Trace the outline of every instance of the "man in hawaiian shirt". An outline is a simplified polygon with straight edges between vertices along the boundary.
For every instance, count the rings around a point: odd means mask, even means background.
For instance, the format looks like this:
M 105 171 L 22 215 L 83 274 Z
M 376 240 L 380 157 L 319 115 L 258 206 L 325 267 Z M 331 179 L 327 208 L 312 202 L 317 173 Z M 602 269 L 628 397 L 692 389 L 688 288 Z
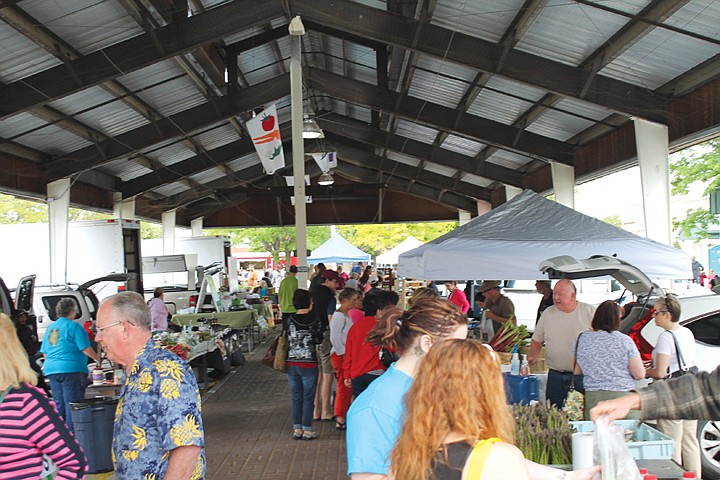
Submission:
M 175 354 L 154 344 L 151 335 L 151 319 L 149 310 L 142 296 L 134 292 L 122 292 L 106 299 L 100 306 L 97 317 L 97 340 L 106 352 L 109 359 L 124 366 L 126 377 L 115 415 L 113 450 L 116 477 L 121 480 L 201 479 L 205 474 L 204 434 L 201 415 L 199 390 L 192 369 Z

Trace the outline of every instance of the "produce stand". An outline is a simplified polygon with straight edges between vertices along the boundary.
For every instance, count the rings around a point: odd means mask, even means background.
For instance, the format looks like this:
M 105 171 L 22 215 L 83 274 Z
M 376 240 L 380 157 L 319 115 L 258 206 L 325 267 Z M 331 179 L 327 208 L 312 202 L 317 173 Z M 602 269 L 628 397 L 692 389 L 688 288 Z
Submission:
M 222 312 L 214 312 L 191 314 L 176 314 L 171 319 L 172 324 L 180 326 L 197 326 L 208 323 L 224 326 L 239 332 L 239 334 L 247 338 L 248 353 L 252 353 L 254 346 L 253 334 L 257 322 L 258 312 L 254 309 L 241 310 Z

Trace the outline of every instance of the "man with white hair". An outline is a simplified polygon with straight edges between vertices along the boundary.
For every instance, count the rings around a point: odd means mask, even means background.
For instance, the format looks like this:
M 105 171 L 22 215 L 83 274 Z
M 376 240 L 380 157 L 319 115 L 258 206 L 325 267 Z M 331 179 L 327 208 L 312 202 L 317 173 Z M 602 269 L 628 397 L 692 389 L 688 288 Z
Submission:
M 546 346 L 546 360 L 549 370 L 546 391 L 546 397 L 554 406 L 561 407 L 570 387 L 573 377 L 573 349 L 577 336 L 584 331 L 589 330 L 594 312 L 594 306 L 576 301 L 576 286 L 569 280 L 563 279 L 557 282 L 553 291 L 553 297 L 554 305 L 547 308 L 543 313 L 532 337 L 531 346 L 531 353 L 527 360 L 531 364 L 535 364 L 543 344 Z M 584 393 L 582 375 L 575 375 L 575 388 Z
M 193 480 L 204 478 L 206 465 L 199 390 L 193 372 L 185 362 L 169 350 L 156 346 L 152 338 L 150 312 L 142 296 L 135 292 L 122 292 L 105 299 L 98 310 L 96 339 L 106 352 L 109 359 L 124 366 L 126 376 L 116 411 L 113 435 L 113 448 L 116 478 L 120 480 L 135 480 L 144 478 Z

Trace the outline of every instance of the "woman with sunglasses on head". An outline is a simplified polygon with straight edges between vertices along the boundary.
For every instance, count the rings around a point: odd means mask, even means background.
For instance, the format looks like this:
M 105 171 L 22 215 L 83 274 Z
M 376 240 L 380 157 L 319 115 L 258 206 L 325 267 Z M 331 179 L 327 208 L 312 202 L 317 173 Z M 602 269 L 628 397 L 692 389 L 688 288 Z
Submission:
M 646 370 L 646 377 L 657 379 L 663 379 L 680 371 L 679 358 L 681 358 L 684 369 L 695 366 L 696 349 L 695 338 L 690 330 L 679 324 L 681 309 L 678 299 L 673 295 L 669 295 L 658 298 L 654 305 L 654 316 L 656 325 L 665 330 L 658 338 L 652 353 L 653 367 Z M 696 473 L 697 477 L 701 479 L 701 462 L 699 444 L 696 436 L 698 420 L 672 420 L 658 419 L 657 424 L 658 430 L 671 436 L 674 440 L 673 460 L 687 469 Z

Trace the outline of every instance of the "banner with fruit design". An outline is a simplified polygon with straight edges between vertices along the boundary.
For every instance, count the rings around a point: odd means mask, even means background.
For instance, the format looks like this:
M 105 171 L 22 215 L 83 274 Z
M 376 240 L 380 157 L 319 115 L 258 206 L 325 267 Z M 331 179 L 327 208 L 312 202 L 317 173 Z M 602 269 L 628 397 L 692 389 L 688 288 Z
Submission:
M 277 170 L 285 166 L 285 162 L 283 148 L 279 128 L 279 123 L 277 120 L 276 105 L 272 104 L 253 118 L 247 121 L 247 128 L 250 134 L 265 171 L 268 175 L 272 175 Z

